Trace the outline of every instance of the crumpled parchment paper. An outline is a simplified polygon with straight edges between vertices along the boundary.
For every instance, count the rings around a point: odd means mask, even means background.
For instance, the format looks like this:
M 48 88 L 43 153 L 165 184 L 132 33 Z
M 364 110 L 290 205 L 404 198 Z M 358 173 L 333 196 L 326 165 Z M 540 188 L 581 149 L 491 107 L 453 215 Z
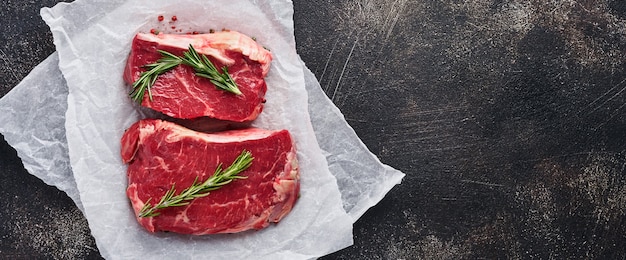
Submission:
M 352 241 L 352 220 L 343 209 L 340 193 L 336 182 L 317 143 L 306 106 L 307 100 L 303 72 L 295 50 L 293 31 L 284 29 L 293 26 L 291 20 L 280 16 L 288 13 L 277 13 L 286 2 L 276 1 L 260 6 L 243 1 L 206 4 L 199 1 L 118 1 L 119 5 L 96 20 L 88 10 L 98 3 L 83 1 L 42 10 L 41 15 L 51 29 L 59 56 L 59 67 L 66 79 L 69 91 L 65 125 L 71 165 L 89 226 L 103 256 L 113 258 L 192 258 L 208 258 L 273 259 L 278 255 L 291 259 L 316 257 L 350 245 Z M 296 141 L 301 179 L 301 192 L 297 203 L 289 214 L 278 224 L 262 230 L 225 235 L 203 236 L 191 236 L 169 233 L 150 234 L 137 223 L 125 193 L 127 184 L 126 169 L 120 158 L 120 139 L 126 129 L 142 117 L 128 96 L 128 86 L 121 80 L 132 39 L 137 32 L 147 32 L 159 25 L 157 17 L 161 15 L 168 17 L 177 16 L 176 27 L 190 31 L 206 31 L 212 27 L 233 29 L 256 37 L 259 42 L 273 51 L 274 60 L 267 78 L 268 89 L 264 111 L 252 125 L 267 129 L 288 129 Z
M 254 258 L 265 256 L 272 259 L 281 258 L 293 259 L 314 257 L 335 251 L 352 243 L 343 233 L 349 234 L 350 230 L 343 217 L 335 216 L 340 221 L 332 221 L 332 230 L 320 230 L 311 236 L 301 235 L 319 223 L 294 220 L 294 225 L 283 228 L 301 232 L 291 240 L 278 233 L 283 227 L 283 223 L 260 232 L 221 236 L 195 237 L 164 235 L 150 235 L 144 237 L 141 229 L 129 231 L 140 234 L 133 239 L 148 239 L 139 244 L 120 240 L 120 232 L 134 229 L 132 225 L 119 226 L 105 221 L 95 224 L 90 214 L 120 217 L 125 221 L 134 221 L 132 217 L 113 214 L 112 210 L 119 206 L 129 207 L 126 199 L 108 199 L 102 204 L 102 193 L 108 190 L 100 188 L 99 192 L 92 192 L 91 196 L 100 196 L 100 200 L 85 200 L 86 214 L 92 228 L 115 233 L 117 237 L 101 236 L 94 232 L 101 253 L 106 257 L 133 257 L 137 254 L 148 251 L 159 257 L 207 257 L 206 252 L 218 258 L 229 257 L 243 258 L 247 256 Z M 62 125 L 64 107 L 47 111 L 39 109 L 50 102 L 55 106 L 65 98 L 67 90 L 56 66 L 57 56 L 53 55 L 32 72 L 22 83 L 0 101 L 0 111 L 6 111 L 3 122 L 9 122 L 0 128 L 8 142 L 15 147 L 29 172 L 67 192 L 80 206 L 81 202 L 73 185 L 72 172 L 68 168 L 67 158 L 62 156 L 67 153 Z M 309 99 L 311 118 L 316 135 L 329 163 L 330 170 L 338 180 L 343 201 L 343 206 L 354 222 L 369 207 L 374 205 L 402 178 L 403 174 L 381 164 L 365 147 L 347 124 L 337 109 L 323 93 L 313 75 L 301 64 L 292 59 L 298 56 L 291 53 L 286 59 L 301 71 L 292 68 L 279 76 L 287 78 L 291 76 L 302 79 L 292 81 L 302 86 L 305 81 Z M 278 31 L 284 35 L 288 34 L 291 42 L 289 48 L 293 50 L 293 36 L 291 18 L 292 6 L 287 2 L 269 4 L 257 3 L 264 14 L 273 14 L 283 20 Z M 77 30 L 76 35 L 88 28 L 84 23 L 74 24 L 71 18 L 80 18 L 70 6 L 76 3 L 49 10 L 52 19 Z M 77 47 L 71 36 L 51 24 L 52 31 L 68 37 L 62 40 L 55 38 L 58 49 L 69 48 L 72 54 L 76 54 Z M 91 3 L 83 7 L 90 12 L 97 12 L 88 21 L 108 20 L 100 14 L 117 8 L 110 1 L 106 7 L 94 8 L 99 3 Z M 33 103 L 23 102 L 28 91 L 41 90 L 41 102 Z M 24 129 L 61 129 L 49 135 L 37 133 L 23 134 Z M 74 57 L 68 61 L 70 70 L 63 74 L 69 78 L 76 77 L 78 69 L 70 65 L 80 58 Z M 79 128 L 88 127 L 93 123 L 93 115 L 87 115 L 87 122 L 80 122 L 80 117 L 74 121 Z M 93 177 L 77 171 L 78 167 L 74 167 L 74 172 L 81 187 L 81 178 L 86 178 L 85 182 L 93 181 Z M 269 116 L 257 123 L 262 126 L 282 123 Z M 68 110 L 68 140 L 74 139 L 72 128 L 71 110 Z M 75 156 L 81 164 L 86 160 L 104 160 L 93 156 Z M 94 138 L 80 129 L 75 133 L 83 136 L 79 143 Z M 165 250 L 151 240 L 175 246 L 175 250 Z M 313 205 L 333 205 L 315 196 Z M 317 236 L 324 238 L 321 245 L 309 238 Z M 78 87 L 78 92 L 95 90 L 90 81 L 88 90 Z M 290 215 L 294 214 L 298 207 L 307 203 L 300 200 Z M 115 152 L 120 151 L 105 145 L 104 151 Z M 37 123 L 46 118 L 53 118 L 43 125 Z M 246 239 L 247 236 L 261 238 L 261 244 L 255 244 L 260 239 Z M 215 255 L 216 246 L 220 246 L 221 255 Z M 303 194 L 304 201 L 316 192 L 312 191 L 309 195 Z M 256 245 L 262 246 L 261 252 L 252 248 Z M 21 104 L 29 109 L 14 109 Z M 98 169 L 95 174 L 110 174 Z M 105 242 L 104 239 L 115 239 L 113 243 Z M 190 246 L 190 251 L 185 251 L 181 247 Z M 75 102 L 71 94 L 67 102 Z M 69 16 L 62 15 L 71 10 Z M 314 154 L 309 161 L 316 159 Z M 116 162 L 103 162 L 108 165 Z M 91 152 L 98 155 L 101 151 Z M 306 248 L 307 244 L 315 248 Z M 106 30 L 98 32 L 107 34 Z
M 15 87 L 0 100 L 0 131 L 8 143 L 15 148 L 26 170 L 49 185 L 55 186 L 66 193 L 82 211 L 82 205 L 70 165 L 65 130 L 65 112 L 67 108 L 67 100 L 68 88 L 61 72 L 58 67 L 58 55 L 54 53 L 36 67 Z

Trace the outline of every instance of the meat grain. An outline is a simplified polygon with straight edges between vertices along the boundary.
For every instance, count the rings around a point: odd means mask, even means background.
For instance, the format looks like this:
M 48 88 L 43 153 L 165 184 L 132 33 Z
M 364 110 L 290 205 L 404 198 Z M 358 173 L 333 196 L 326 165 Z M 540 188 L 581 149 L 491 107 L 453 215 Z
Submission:
M 156 202 L 175 184 L 178 192 L 191 185 L 197 176 L 201 182 L 210 177 L 221 162 L 226 169 L 243 150 L 250 151 L 254 158 L 251 167 L 239 174 L 247 178 L 234 181 L 212 192 L 208 196 L 194 199 L 189 205 L 162 209 L 157 217 L 136 217 L 141 225 L 151 232 L 164 231 L 198 235 L 221 233 L 233 233 L 253 229 L 261 229 L 266 227 L 272 222 L 278 222 L 290 212 L 298 197 L 300 188 L 299 174 L 295 145 L 288 130 L 266 130 L 255 128 L 233 130 L 210 134 L 193 131 L 173 123 L 155 119 L 143 119 L 132 125 L 123 135 L 121 153 L 123 161 L 128 164 L 128 182 L 127 195 L 137 216 L 147 201 Z

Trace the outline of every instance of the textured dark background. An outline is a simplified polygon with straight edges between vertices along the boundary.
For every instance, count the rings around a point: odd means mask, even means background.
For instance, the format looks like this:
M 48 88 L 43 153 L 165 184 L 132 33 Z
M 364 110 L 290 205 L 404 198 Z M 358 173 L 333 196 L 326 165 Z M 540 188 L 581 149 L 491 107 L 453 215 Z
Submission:
M 619 0 L 598 0 L 524 1 L 520 0 L 320 1 L 296 0 L 294 4 L 295 34 L 299 52 L 324 89 L 365 143 L 382 161 L 406 173 L 403 183 L 393 189 L 381 203 L 368 211 L 354 226 L 355 245 L 329 256 L 324 259 L 406 259 L 549 258 L 626 259 L 626 34 L 626 2 Z M 0 148 L 0 258 L 49 259 L 99 258 L 85 219 L 69 198 L 55 188 L 46 185 L 25 171 L 15 151 L 2 140 Z M 4 22 L 0 35 L 0 96 L 11 90 L 30 70 L 54 51 L 51 34 L 38 15 L 40 7 L 53 5 L 61 1 L 45 0 L 22 1 L 10 0 L 0 4 L 0 20 Z

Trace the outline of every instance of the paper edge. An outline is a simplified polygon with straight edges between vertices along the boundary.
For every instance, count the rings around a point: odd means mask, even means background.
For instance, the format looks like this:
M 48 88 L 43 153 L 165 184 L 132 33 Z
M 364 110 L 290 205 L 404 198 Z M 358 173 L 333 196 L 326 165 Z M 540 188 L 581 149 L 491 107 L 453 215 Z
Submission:
M 8 144 L 16 150 L 17 154 L 21 161 L 23 166 L 29 174 L 33 175 L 48 185 L 54 187 L 67 194 L 78 208 L 83 212 L 83 207 L 79 192 L 67 192 L 77 187 L 72 171 L 71 178 L 59 183 L 51 183 L 51 181 L 44 178 L 45 174 L 41 172 L 34 167 L 24 163 L 25 161 L 36 165 L 40 165 L 35 158 L 27 155 L 20 149 L 16 149 L 16 141 L 12 136 L 23 134 L 23 132 L 13 133 L 6 129 L 4 125 L 0 125 L 0 130 Z M 36 74 L 44 73 L 47 68 L 56 67 L 58 70 L 58 53 L 54 52 L 31 70 L 27 76 L 22 79 L 19 83 L 0 99 L 0 103 L 7 102 L 2 100 L 7 100 L 18 97 L 22 92 L 27 90 L 25 85 L 29 85 L 32 78 L 28 76 Z M 0 115 L 0 118 L 5 119 L 14 115 L 8 113 Z M 67 139 L 58 141 L 63 141 L 67 146 Z M 47 95 L 49 92 L 45 92 Z M 60 76 L 62 77 L 62 72 Z
M 404 173 L 392 167 L 381 162 L 379 158 L 371 152 L 368 148 L 358 136 L 354 130 L 345 119 L 345 118 L 341 112 L 321 89 L 315 75 L 306 65 L 304 61 L 300 58 L 302 65 L 305 77 L 308 75 L 316 80 L 312 83 L 311 91 L 315 91 L 323 97 L 327 108 L 339 118 L 345 122 L 347 126 L 346 130 L 351 137 L 357 140 L 359 147 L 363 149 L 366 152 L 367 156 L 385 169 L 385 173 L 383 174 L 387 180 L 385 181 L 385 185 L 380 185 L 375 188 L 377 189 L 369 189 L 367 200 L 364 198 L 359 201 L 348 213 L 355 223 L 370 208 L 377 204 L 398 184 L 400 184 L 405 175 Z M 321 147 L 323 151 L 328 151 L 328 150 Z M 377 196 L 373 194 L 378 193 Z

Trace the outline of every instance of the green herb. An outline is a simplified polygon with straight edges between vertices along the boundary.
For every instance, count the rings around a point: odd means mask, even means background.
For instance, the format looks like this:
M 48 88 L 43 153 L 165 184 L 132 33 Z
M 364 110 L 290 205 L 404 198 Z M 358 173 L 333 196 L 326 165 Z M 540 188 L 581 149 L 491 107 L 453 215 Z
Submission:
M 184 190 L 179 195 L 173 195 L 176 193 L 175 184 L 173 184 L 170 190 L 166 192 L 159 202 L 154 206 L 150 204 L 150 198 L 146 203 L 139 213 L 139 217 L 154 217 L 160 214 L 157 210 L 169 207 L 182 206 L 188 205 L 190 200 L 191 200 L 209 195 L 210 191 L 216 190 L 236 179 L 244 179 L 247 177 L 236 175 L 250 167 L 253 159 L 254 159 L 249 151 L 244 150 L 229 167 L 222 171 L 222 164 L 218 165 L 213 176 L 201 183 L 198 183 L 198 178 L 195 179 L 191 186 Z
M 218 88 L 235 94 L 240 96 L 241 92 L 237 85 L 230 75 L 226 66 L 221 68 L 222 72 L 221 74 L 213 63 L 203 54 L 200 56 L 190 43 L 188 51 L 184 52 L 182 58 L 166 51 L 158 50 L 162 57 L 155 63 L 149 64 L 142 66 L 150 70 L 141 73 L 138 79 L 133 83 L 133 88 L 130 94 L 132 99 L 139 103 L 143 102 L 144 94 L 147 90 L 151 101 L 152 101 L 151 88 L 158 76 L 174 68 L 182 63 L 192 67 L 196 73 L 195 75 L 206 78 Z
M 207 78 L 217 87 L 223 90 L 228 91 L 237 95 L 242 94 L 235 82 L 230 75 L 226 66 L 223 66 L 221 69 L 223 73 L 220 73 L 214 65 L 204 54 L 199 55 L 190 43 L 188 51 L 183 53 L 183 63 L 192 67 L 196 71 L 196 75 L 202 77 Z
M 158 50 L 158 52 L 163 56 L 156 63 L 148 64 L 144 66 L 146 68 L 150 70 L 141 73 L 139 78 L 132 84 L 133 88 L 129 95 L 134 100 L 140 103 L 143 101 L 144 95 L 147 89 L 150 100 L 152 101 L 151 88 L 158 76 L 172 69 L 182 63 L 182 59 L 166 51 Z

